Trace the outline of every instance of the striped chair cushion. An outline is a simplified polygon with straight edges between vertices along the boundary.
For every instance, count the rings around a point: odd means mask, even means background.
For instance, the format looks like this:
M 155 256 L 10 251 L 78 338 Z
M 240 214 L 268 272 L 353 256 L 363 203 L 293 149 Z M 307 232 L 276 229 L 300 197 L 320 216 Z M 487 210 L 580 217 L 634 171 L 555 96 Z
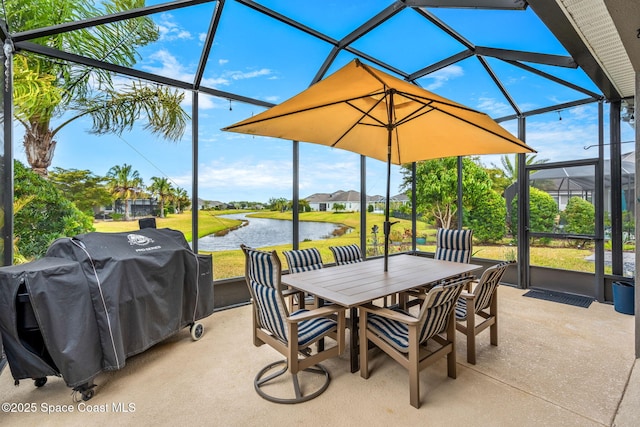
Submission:
M 439 228 L 437 232 L 436 243 L 436 248 L 435 259 L 465 263 L 469 263 L 471 258 L 472 248 L 472 238 L 473 230 L 452 230 Z
M 406 324 L 382 316 L 371 314 L 368 317 L 367 328 L 383 339 L 399 351 L 404 353 L 408 352 L 409 345 L 408 338 L 408 328 Z M 404 314 L 411 315 L 406 312 L 396 308 L 394 310 Z
M 466 320 L 467 316 L 466 302 L 467 301 L 460 297 L 456 303 L 455 310 L 455 314 L 456 320 L 461 321 L 462 321 Z
M 250 280 L 264 286 L 275 288 L 279 280 L 281 272 L 273 262 L 271 253 L 250 248 L 246 248 L 248 266 L 248 270 L 247 272 Z
M 298 345 L 302 347 L 310 343 L 312 343 L 332 330 L 337 327 L 337 322 L 331 319 L 325 318 L 315 318 L 300 322 L 298 326 Z M 305 309 L 295 311 L 292 315 L 309 311 Z
M 335 259 L 336 265 L 342 265 L 356 263 L 363 261 L 361 252 L 360 248 L 356 243 L 351 245 L 343 246 L 334 246 L 330 247 Z
M 436 287 L 429 291 L 426 298 L 429 302 L 430 294 L 435 292 L 435 297 L 431 299 L 429 303 L 422 307 L 420 317 L 424 323 L 422 325 L 419 340 L 420 344 L 437 334 L 444 332 L 446 328 L 449 316 L 460 293 L 465 282 L 461 281 L 452 286 L 448 286 Z M 426 314 L 422 314 L 422 311 L 426 311 Z
M 244 249 L 247 256 L 247 273 L 260 327 L 270 333 L 276 338 L 285 343 L 289 342 L 287 320 L 288 312 L 279 287 L 280 272 L 279 261 L 275 254 L 245 247 Z M 298 346 L 304 346 L 315 341 L 337 327 L 337 322 L 327 318 L 316 318 L 298 322 Z M 295 312 L 295 314 L 310 311 L 303 309 Z
M 274 289 L 260 284 L 252 280 L 251 284 L 255 300 L 254 303 L 257 309 L 260 327 L 266 330 L 283 342 L 288 342 L 288 331 L 286 321 L 287 311 L 281 298 L 278 298 L 278 292 Z
M 323 264 L 320 253 L 316 248 L 309 248 L 309 249 L 285 251 L 282 253 L 284 254 L 288 264 L 290 273 L 295 273 L 319 269 L 323 268 Z
M 474 290 L 475 298 L 475 311 L 476 313 L 487 308 L 490 305 L 491 299 L 503 276 L 508 266 L 514 263 L 513 261 L 505 261 L 488 268 L 484 271 Z M 455 311 L 456 319 L 461 321 L 467 318 L 466 302 L 463 298 L 459 298 L 456 304 Z
M 419 315 L 422 321 L 420 327 L 419 342 L 423 343 L 435 335 L 441 333 L 446 329 L 448 318 L 455 300 L 460 292 L 464 282 L 461 282 L 454 286 L 443 287 L 439 286 L 429 291 L 436 293 L 435 298 L 431 299 L 429 304 L 423 307 Z M 368 319 L 367 328 L 383 339 L 397 350 L 403 353 L 407 353 L 409 349 L 408 327 L 404 323 L 377 315 L 371 314 Z M 406 315 L 408 313 L 399 309 L 393 309 Z
M 287 342 L 287 330 L 286 319 L 288 312 L 281 294 L 278 288 L 280 277 L 279 261 L 274 260 L 274 255 L 269 252 L 262 251 L 246 247 L 245 251 L 247 258 L 247 273 L 252 294 L 258 315 L 258 320 L 260 327 L 266 330 L 282 341 Z

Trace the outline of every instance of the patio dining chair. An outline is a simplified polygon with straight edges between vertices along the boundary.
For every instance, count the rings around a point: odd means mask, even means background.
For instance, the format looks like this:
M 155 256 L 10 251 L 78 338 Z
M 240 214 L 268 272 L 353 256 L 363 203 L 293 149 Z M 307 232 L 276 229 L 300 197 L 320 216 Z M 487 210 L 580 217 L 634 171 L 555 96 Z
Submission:
M 278 403 L 297 403 L 307 401 L 316 397 L 326 390 L 330 381 L 330 374 L 319 362 L 341 354 L 345 346 L 345 309 L 334 304 L 311 310 L 303 309 L 290 313 L 285 303 L 281 278 L 281 263 L 276 252 L 265 252 L 241 245 L 245 258 L 245 279 L 251 295 L 253 307 L 253 339 L 255 347 L 267 344 L 282 354 L 286 359 L 269 364 L 259 371 L 254 380 L 254 387 L 257 393 L 266 400 Z M 293 386 L 293 394 L 283 392 L 277 379 L 286 373 L 290 374 Z M 311 345 L 326 337 L 334 339 L 336 345 L 313 352 Z M 319 376 L 322 380 L 313 379 L 304 388 L 300 387 L 298 374 L 305 372 L 313 376 Z M 269 394 L 264 388 L 270 389 Z
M 439 260 L 465 263 L 469 264 L 472 254 L 472 240 L 473 230 L 466 229 L 450 229 L 438 228 L 436 236 L 436 251 L 433 259 Z M 424 287 L 410 292 L 403 293 L 399 295 L 400 306 L 405 309 L 418 303 L 416 300 L 409 301 L 410 297 L 415 296 L 415 292 L 423 292 L 430 287 Z
M 362 253 L 359 245 L 355 244 L 340 246 L 330 246 L 329 248 L 333 253 L 336 265 L 341 265 L 357 263 L 363 261 Z
M 498 322 L 497 289 L 507 268 L 516 261 L 505 261 L 490 267 L 484 271 L 479 280 L 470 282 L 471 292 L 463 291 L 457 302 L 455 310 L 456 324 L 456 329 L 465 335 L 467 340 L 467 361 L 471 364 L 476 364 L 476 336 L 486 329 L 490 327 L 490 344 L 498 346 Z M 476 316 L 482 317 L 482 321 L 476 324 Z
M 434 287 L 420 297 L 423 301 L 418 315 L 414 316 L 407 312 L 397 309 L 381 308 L 369 304 L 360 307 L 360 366 L 361 378 L 369 378 L 369 359 L 368 342 L 370 341 L 404 367 L 409 372 L 410 394 L 410 404 L 416 408 L 420 408 L 419 374 L 422 370 L 447 355 L 447 369 L 449 378 L 457 378 L 456 359 L 454 306 L 463 288 L 471 278 L 464 278 L 448 281 Z M 426 348 L 427 344 L 431 344 L 428 352 Z
M 448 229 L 438 228 L 436 239 L 436 250 L 434 258 L 438 260 L 452 261 L 456 262 L 469 263 L 472 255 L 472 240 L 473 230 L 466 229 Z
M 320 252 L 315 248 L 307 248 L 309 249 L 304 249 L 285 251 L 283 253 L 287 261 L 289 272 L 291 274 L 307 271 L 317 270 L 323 268 L 323 263 Z M 311 295 L 305 295 L 303 300 L 305 304 L 303 307 L 312 306 L 318 307 L 316 298 Z M 290 306 L 292 310 L 295 305 L 299 305 L 302 295 L 291 295 L 291 302 Z

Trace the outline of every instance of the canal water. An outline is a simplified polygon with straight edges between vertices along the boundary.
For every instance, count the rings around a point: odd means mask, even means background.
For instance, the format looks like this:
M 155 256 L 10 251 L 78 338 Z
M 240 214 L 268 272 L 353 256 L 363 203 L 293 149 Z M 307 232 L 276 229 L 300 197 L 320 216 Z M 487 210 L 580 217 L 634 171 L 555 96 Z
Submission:
M 211 235 L 200 238 L 198 242 L 198 249 L 202 251 L 218 251 L 239 249 L 241 243 L 256 248 L 260 247 L 289 244 L 293 241 L 292 221 L 263 218 L 248 217 L 244 214 L 237 214 L 221 215 L 221 217 L 249 221 L 246 225 L 230 232 L 223 236 L 217 236 Z M 340 225 L 331 223 L 300 221 L 300 241 L 326 239 L 332 237 L 332 232 L 340 228 Z

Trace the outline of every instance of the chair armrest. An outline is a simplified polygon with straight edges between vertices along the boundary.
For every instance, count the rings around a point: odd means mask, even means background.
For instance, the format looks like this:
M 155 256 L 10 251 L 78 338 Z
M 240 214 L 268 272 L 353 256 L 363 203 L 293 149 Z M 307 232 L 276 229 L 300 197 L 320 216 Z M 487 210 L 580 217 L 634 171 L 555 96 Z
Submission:
M 426 292 L 423 290 L 410 289 L 410 290 L 402 292 L 404 294 L 417 298 L 422 299 L 424 300 L 426 296 Z
M 297 294 L 302 294 L 303 292 L 294 288 L 288 288 L 282 290 L 282 295 L 285 297 Z
M 478 284 L 479 283 L 478 280 L 470 280 L 466 285 L 466 290 L 469 292 L 473 292 L 475 288 Z
M 379 307 L 369 304 L 359 306 L 359 309 L 364 311 L 384 317 L 404 323 L 408 325 L 417 324 L 419 320 L 412 316 L 401 313 L 387 308 Z
M 333 304 L 335 305 L 327 305 L 316 309 L 310 310 L 297 314 L 288 317 L 286 322 L 293 323 L 297 323 L 306 320 L 319 317 L 326 317 L 334 313 L 344 312 L 346 308 Z
M 460 295 L 460 298 L 464 298 L 466 300 L 470 300 L 475 298 L 475 295 L 466 291 L 462 291 Z

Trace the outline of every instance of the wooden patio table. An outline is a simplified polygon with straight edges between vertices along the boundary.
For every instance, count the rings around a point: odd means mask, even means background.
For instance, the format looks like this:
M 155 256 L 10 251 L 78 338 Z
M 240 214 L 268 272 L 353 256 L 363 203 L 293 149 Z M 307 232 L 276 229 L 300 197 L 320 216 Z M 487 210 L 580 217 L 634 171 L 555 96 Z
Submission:
M 436 260 L 420 256 L 404 254 L 388 257 L 388 271 L 384 272 L 384 258 L 378 258 L 358 263 L 332 267 L 286 275 L 282 275 L 282 283 L 299 290 L 345 307 L 350 308 L 350 348 L 351 372 L 359 371 L 358 311 L 358 306 L 385 297 L 459 276 L 483 268 L 478 265 Z

